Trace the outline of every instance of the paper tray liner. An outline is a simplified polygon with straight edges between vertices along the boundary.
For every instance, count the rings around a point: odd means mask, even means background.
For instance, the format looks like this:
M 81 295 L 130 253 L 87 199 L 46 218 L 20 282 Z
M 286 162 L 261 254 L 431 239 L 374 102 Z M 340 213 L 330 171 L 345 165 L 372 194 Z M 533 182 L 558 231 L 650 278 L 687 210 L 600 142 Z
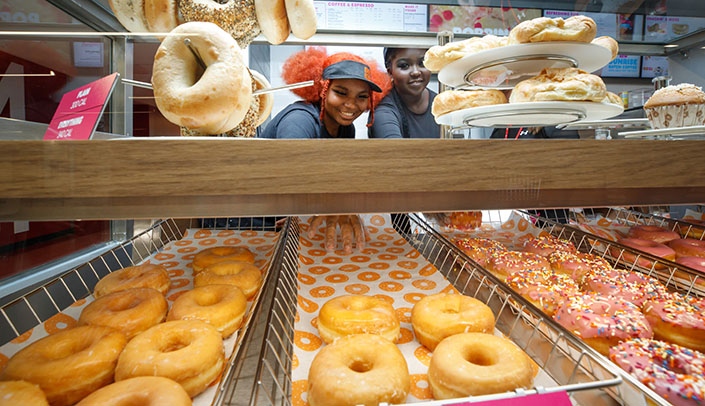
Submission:
M 334 297 L 349 294 L 362 294 L 381 298 L 392 304 L 400 320 L 401 336 L 397 344 L 407 362 L 411 379 L 411 387 L 407 403 L 433 400 L 426 374 L 432 353 L 416 341 L 411 323 L 411 311 L 415 303 L 425 296 L 438 293 L 459 293 L 446 278 L 398 233 L 391 226 L 389 215 L 363 215 L 370 237 L 365 248 L 350 255 L 344 255 L 341 250 L 326 253 L 321 232 L 311 239 L 306 236 L 307 225 L 303 225 L 300 240 L 297 309 L 295 324 L 292 378 L 292 405 L 297 406 L 307 405 L 306 397 L 308 370 L 315 355 L 324 346 L 316 327 L 318 312 L 324 303 Z M 498 238 L 510 246 L 534 234 L 538 230 L 524 218 L 515 215 L 498 230 L 489 226 L 474 233 L 458 233 L 457 238 L 482 235 Z M 533 385 L 548 387 L 558 385 L 544 371 L 539 370 Z M 504 335 L 495 329 L 495 335 Z
M 279 238 L 278 233 L 271 231 L 187 229 L 182 239 L 169 242 L 158 252 L 145 259 L 142 263 L 162 264 L 167 270 L 171 280 L 170 289 L 166 296 L 169 306 L 184 292 L 193 289 L 192 260 L 196 253 L 207 248 L 218 246 L 247 246 L 255 255 L 255 263 L 263 272 L 263 279 L 265 279 L 271 256 Z M 76 326 L 81 312 L 85 306 L 93 300 L 92 295 L 77 301 L 68 308 L 4 345 L 0 349 L 0 370 L 2 370 L 10 357 L 26 346 L 50 334 Z M 217 387 L 220 381 L 220 377 L 203 392 L 192 398 L 195 406 L 212 404 L 217 393 Z M 225 357 L 227 361 L 233 354 L 239 331 L 224 340 Z M 252 306 L 258 295 L 248 301 L 244 322 L 250 319 Z

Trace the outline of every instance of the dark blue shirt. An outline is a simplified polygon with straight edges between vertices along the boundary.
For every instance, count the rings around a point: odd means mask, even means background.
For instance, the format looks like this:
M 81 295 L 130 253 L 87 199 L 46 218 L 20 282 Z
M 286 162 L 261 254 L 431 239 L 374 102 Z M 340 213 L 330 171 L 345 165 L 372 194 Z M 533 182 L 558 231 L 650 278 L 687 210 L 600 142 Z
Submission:
M 337 136 L 330 135 L 320 119 L 320 106 L 303 101 L 298 101 L 289 105 L 275 116 L 266 126 L 259 137 L 261 138 L 284 139 L 321 138 L 355 138 L 355 129 L 354 125 L 344 126 L 340 126 Z

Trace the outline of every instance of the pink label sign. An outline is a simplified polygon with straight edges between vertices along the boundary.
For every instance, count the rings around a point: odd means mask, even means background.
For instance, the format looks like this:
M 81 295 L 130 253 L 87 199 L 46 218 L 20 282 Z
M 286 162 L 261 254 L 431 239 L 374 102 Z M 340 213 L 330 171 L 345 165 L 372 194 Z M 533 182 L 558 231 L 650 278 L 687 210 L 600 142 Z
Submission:
M 95 129 L 114 87 L 119 74 L 115 73 L 73 90 L 64 94 L 44 136 L 44 140 L 54 140 L 79 139 L 86 140 L 90 138 Z
M 512 397 L 501 399 L 468 403 L 460 403 L 448 404 L 445 406 L 515 406 L 520 403 L 523 406 L 544 406 L 548 405 L 555 406 L 568 406 L 572 405 L 567 392 L 551 392 L 553 393 L 535 394 L 518 397 Z

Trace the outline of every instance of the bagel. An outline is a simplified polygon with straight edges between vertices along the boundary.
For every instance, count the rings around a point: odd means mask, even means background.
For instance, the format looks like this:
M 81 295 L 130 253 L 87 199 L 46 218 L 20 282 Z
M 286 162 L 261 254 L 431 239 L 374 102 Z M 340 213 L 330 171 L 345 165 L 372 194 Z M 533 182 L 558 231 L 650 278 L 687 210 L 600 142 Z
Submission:
M 293 35 L 297 38 L 307 40 L 316 33 L 317 25 L 317 18 L 313 0 L 285 0 L 285 8 L 290 28 Z
M 285 0 L 254 0 L 255 9 L 256 13 L 256 17 L 262 33 L 269 42 L 274 45 L 280 44 L 288 38 L 290 31 L 290 27 L 286 7 Z
M 130 32 L 149 32 L 150 30 L 145 14 L 145 0 L 108 0 L 109 6 L 120 23 Z
M 274 103 L 274 99 L 272 93 L 266 93 L 253 96 L 258 99 L 259 103 L 257 126 L 262 125 L 270 115 L 272 111 Z M 271 84 L 263 74 L 254 70 L 250 70 L 250 71 L 255 82 L 254 90 L 262 90 L 271 88 Z
M 179 16 L 178 8 L 176 0 L 144 0 L 144 14 L 148 29 L 152 32 L 168 33 L 175 28 L 182 22 Z
M 503 92 L 499 90 L 489 89 L 491 90 L 474 90 L 470 91 L 464 90 L 449 90 L 439 93 L 434 99 L 432 105 L 432 114 L 436 117 L 455 111 L 471 108 L 490 105 L 500 104 L 504 104 L 508 102 L 507 98 Z
M 156 105 L 167 120 L 177 125 L 208 135 L 223 133 L 236 127 L 244 118 L 250 106 L 252 95 L 252 81 L 244 64 L 240 48 L 235 40 L 216 24 L 208 22 L 188 22 L 178 26 L 160 44 L 154 59 L 152 82 Z M 207 68 L 199 76 L 201 69 L 196 59 L 184 42 L 186 34 L 190 40 L 194 49 L 199 53 Z
M 260 30 L 255 13 L 254 0 L 229 0 L 222 2 L 215 0 L 179 0 L 178 7 L 185 20 L 189 22 L 210 22 L 217 25 L 232 36 L 241 48 L 247 47 L 250 43 L 260 32 Z
M 515 86 L 509 98 L 509 103 L 556 101 L 584 101 L 601 102 L 607 95 L 606 87 L 602 79 L 598 76 L 577 68 L 544 68 L 538 76 L 520 82 Z

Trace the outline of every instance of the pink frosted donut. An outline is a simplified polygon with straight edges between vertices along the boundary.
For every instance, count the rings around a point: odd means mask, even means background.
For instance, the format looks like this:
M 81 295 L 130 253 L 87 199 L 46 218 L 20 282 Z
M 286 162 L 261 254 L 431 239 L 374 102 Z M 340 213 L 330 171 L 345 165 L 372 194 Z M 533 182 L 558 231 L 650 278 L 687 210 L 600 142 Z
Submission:
M 676 254 L 674 250 L 667 245 L 648 240 L 631 238 L 622 238 L 617 241 L 618 243 L 636 250 L 640 251 L 671 261 L 675 260 Z M 665 265 L 658 263 L 654 264 L 651 260 L 640 256 L 637 262 L 637 255 L 627 251 L 622 252 L 622 250 L 617 247 L 611 247 L 611 252 L 613 256 L 617 257 L 621 254 L 623 260 L 631 264 L 635 263 L 639 266 L 646 268 L 650 268 L 653 265 L 655 269 L 664 269 Z
M 691 297 L 676 293 L 669 293 L 646 301 L 643 306 L 644 314 L 653 329 L 655 338 L 667 341 L 703 352 L 705 348 L 705 312 L 705 299 Z
M 681 256 L 676 259 L 676 263 L 680 264 L 698 271 L 705 273 L 705 257 L 687 256 Z
M 574 253 L 577 251 L 573 243 L 567 240 L 559 238 L 549 234 L 544 234 L 537 237 L 533 237 L 524 242 L 523 251 L 535 253 L 543 256 L 547 256 L 555 251 L 564 251 Z
M 514 273 L 525 270 L 550 270 L 550 264 L 543 256 L 534 253 L 519 251 L 496 251 L 492 252 L 485 267 L 496 276 L 503 280 Z
M 637 306 L 620 298 L 591 293 L 570 297 L 557 309 L 554 319 L 560 324 L 572 332 L 603 355 L 608 356 L 610 348 L 625 340 L 638 337 L 643 338 L 649 338 L 653 337 L 653 331 L 646 318 Z
M 705 395 L 705 354 L 674 344 L 670 344 L 659 340 L 641 339 L 634 339 L 621 343 L 610 350 L 609 358 L 623 369 L 675 406 L 700 406 Z
M 578 253 L 580 252 L 573 253 L 561 251 L 556 251 L 547 256 L 552 270 L 556 273 L 569 275 L 579 282 L 586 273 L 596 268 L 602 268 L 611 269 L 611 266 L 603 259 L 590 254 Z
M 622 269 L 596 269 L 587 273 L 583 280 L 583 287 L 587 290 L 606 295 L 619 297 L 636 305 L 640 308 L 646 300 L 667 292 L 666 287 L 660 283 L 657 279 L 643 274 Z
M 507 277 L 506 282 L 511 288 L 549 316 L 553 316 L 558 306 L 562 303 L 570 296 L 580 295 L 581 293 L 579 286 L 570 276 L 563 274 L 554 274 L 553 272 L 544 270 L 534 271 L 530 270 L 528 271 L 519 271 Z
M 455 244 L 472 259 L 480 265 L 485 266 L 490 256 L 493 251 L 507 251 L 506 247 L 501 243 L 492 239 L 482 238 L 463 238 L 454 240 Z
M 676 232 L 663 227 L 648 225 L 635 225 L 630 228 L 628 232 L 628 237 L 632 238 L 648 240 L 664 244 L 672 240 L 680 238 L 680 234 Z
M 678 257 L 685 256 L 693 256 L 698 257 L 705 258 L 705 241 L 692 238 L 686 238 L 682 239 L 675 239 L 669 242 L 668 246 L 673 249 Z

